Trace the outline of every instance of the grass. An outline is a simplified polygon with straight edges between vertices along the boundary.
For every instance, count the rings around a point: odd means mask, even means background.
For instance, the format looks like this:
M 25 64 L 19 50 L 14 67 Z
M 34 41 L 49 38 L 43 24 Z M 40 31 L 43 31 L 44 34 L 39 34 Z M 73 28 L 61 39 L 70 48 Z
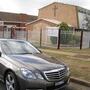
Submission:
M 65 52 L 69 52 L 82 54 L 87 54 L 88 55 L 89 54 L 90 56 L 90 48 L 86 49 L 79 50 L 81 49 L 77 48 L 62 48 L 61 50 Z
M 87 60 L 86 61 L 83 55 L 87 55 L 85 57 L 88 56 L 90 56 L 90 50 L 90 49 L 86 49 L 82 50 L 76 49 L 75 50 L 70 48 L 71 49 L 67 48 L 69 49 L 54 50 L 56 49 L 40 49 L 43 51 L 47 54 L 51 56 L 55 56 L 54 57 L 59 59 L 57 60 L 60 60 L 65 63 L 70 67 L 71 72 L 71 76 L 85 80 L 89 81 L 90 83 L 90 57 L 88 59 L 89 59 L 87 62 Z M 79 59 L 79 58 L 76 57 L 78 55 L 79 57 L 79 55 L 83 56 L 83 57 Z M 74 54 L 71 55 L 71 53 L 74 53 Z M 61 52 L 65 52 L 65 54 L 63 53 Z M 75 54 L 75 56 L 73 55 Z
M 76 53 L 85 54 L 90 54 L 90 48 L 83 49 L 81 50 L 78 48 L 62 48 L 58 50 L 59 49 L 53 48 L 44 48 L 46 47 L 43 48 L 41 49 L 48 50 L 46 49 L 51 50 L 59 51 L 68 52 Z

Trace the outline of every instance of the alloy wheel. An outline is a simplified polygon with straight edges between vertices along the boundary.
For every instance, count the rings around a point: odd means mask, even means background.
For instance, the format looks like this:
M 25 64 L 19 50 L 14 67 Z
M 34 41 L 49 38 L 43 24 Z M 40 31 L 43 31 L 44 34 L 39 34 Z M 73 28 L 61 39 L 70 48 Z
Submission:
M 11 74 L 7 74 L 5 82 L 6 84 L 6 89 L 9 90 L 15 90 L 15 82 L 14 78 Z

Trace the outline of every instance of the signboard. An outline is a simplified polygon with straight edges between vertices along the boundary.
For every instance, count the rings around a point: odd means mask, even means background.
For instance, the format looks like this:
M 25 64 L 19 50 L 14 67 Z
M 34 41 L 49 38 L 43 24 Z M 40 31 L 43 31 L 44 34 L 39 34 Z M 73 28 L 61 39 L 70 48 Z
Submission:
M 48 36 L 51 36 L 58 37 L 58 32 L 59 28 L 57 27 L 48 27 L 47 30 Z

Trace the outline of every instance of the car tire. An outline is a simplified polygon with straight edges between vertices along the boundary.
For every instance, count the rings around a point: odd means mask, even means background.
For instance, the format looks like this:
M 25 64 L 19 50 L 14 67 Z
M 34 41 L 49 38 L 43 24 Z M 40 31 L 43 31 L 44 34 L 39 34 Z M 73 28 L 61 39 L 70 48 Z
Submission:
M 20 90 L 18 82 L 16 76 L 13 72 L 10 71 L 9 73 L 8 71 L 5 77 L 5 84 L 6 90 Z

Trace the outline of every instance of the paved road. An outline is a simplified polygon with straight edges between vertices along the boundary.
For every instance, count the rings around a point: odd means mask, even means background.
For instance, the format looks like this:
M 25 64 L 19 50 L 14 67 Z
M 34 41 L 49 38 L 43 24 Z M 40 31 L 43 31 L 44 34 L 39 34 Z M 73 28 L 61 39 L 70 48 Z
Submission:
M 90 87 L 87 87 L 73 83 L 69 83 L 71 84 L 65 89 L 62 90 L 90 90 Z M 0 90 L 5 90 L 4 87 L 4 86 L 0 81 Z

